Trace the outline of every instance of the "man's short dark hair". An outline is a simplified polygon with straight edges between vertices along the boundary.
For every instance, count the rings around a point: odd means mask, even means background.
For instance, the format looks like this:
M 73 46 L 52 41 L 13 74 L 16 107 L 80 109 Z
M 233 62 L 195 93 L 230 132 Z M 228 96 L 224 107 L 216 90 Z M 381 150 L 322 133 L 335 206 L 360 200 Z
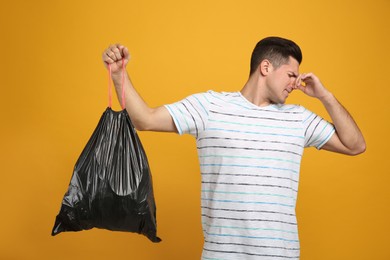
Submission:
M 264 59 L 268 59 L 271 63 L 273 67 L 277 68 L 283 64 L 287 64 L 290 56 L 298 61 L 299 65 L 302 60 L 302 53 L 300 47 L 294 42 L 290 40 L 279 37 L 267 37 L 258 42 L 254 49 L 252 53 L 251 59 L 250 70 L 250 76 L 255 72 L 259 65 Z

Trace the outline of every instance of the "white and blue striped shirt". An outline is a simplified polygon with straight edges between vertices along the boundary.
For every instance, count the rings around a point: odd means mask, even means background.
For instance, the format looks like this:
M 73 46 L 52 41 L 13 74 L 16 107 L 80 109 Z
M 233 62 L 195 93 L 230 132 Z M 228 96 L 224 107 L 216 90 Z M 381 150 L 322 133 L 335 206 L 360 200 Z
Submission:
M 179 134 L 192 134 L 196 139 L 202 177 L 201 203 L 202 211 L 202 223 L 204 234 L 204 243 L 202 259 L 225 259 L 229 260 L 242 259 L 299 259 L 300 249 L 295 209 L 298 189 L 300 164 L 304 147 L 314 146 L 318 149 L 329 140 L 335 130 L 332 124 L 301 106 L 295 105 L 271 105 L 264 107 L 258 107 L 244 98 L 240 92 L 222 93 L 209 91 L 205 93 L 192 95 L 179 102 L 166 106 L 173 119 Z

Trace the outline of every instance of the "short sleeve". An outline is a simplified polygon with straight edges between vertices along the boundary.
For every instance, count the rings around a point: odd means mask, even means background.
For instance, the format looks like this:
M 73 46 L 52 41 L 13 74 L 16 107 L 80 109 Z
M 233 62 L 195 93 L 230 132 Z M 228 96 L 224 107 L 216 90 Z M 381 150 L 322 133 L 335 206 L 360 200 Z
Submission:
M 201 93 L 192 95 L 178 102 L 171 104 L 165 106 L 169 112 L 171 116 L 180 135 L 185 134 L 191 134 L 197 138 L 200 133 L 205 130 L 208 118 L 209 112 L 208 113 L 209 102 L 207 97 L 208 93 Z
M 319 149 L 329 140 L 335 131 L 334 125 L 330 123 L 321 117 L 310 111 L 304 108 L 303 115 L 303 124 L 305 143 L 305 147 L 315 147 Z

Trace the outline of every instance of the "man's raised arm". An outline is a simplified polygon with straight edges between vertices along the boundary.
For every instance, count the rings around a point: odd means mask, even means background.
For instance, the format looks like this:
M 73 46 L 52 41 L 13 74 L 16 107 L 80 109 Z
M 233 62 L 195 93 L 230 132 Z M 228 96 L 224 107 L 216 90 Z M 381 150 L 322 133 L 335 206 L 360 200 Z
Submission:
M 317 77 L 312 73 L 305 74 L 301 74 L 298 78 L 295 88 L 299 89 L 308 95 L 319 99 L 325 107 L 331 118 L 336 130 L 335 134 L 329 139 L 327 143 L 322 146 L 322 149 L 335 152 L 351 155 L 356 155 L 364 152 L 366 148 L 366 144 L 363 136 L 359 128 L 350 114 L 339 102 L 334 96 L 334 95 L 325 88 Z M 304 81 L 305 85 L 301 84 Z
M 142 130 L 169 132 L 177 132 L 177 131 L 172 118 L 166 108 L 162 106 L 155 108 L 150 108 L 134 88 L 126 69 L 125 69 L 124 74 L 125 101 L 126 109 L 136 129 Z M 112 79 L 114 83 L 117 95 L 120 102 L 122 102 L 121 91 L 122 93 L 122 62 L 124 62 L 124 66 L 125 68 L 131 58 L 127 48 L 119 44 L 111 45 L 103 52 L 102 57 L 104 63 L 107 69 L 110 63 Z

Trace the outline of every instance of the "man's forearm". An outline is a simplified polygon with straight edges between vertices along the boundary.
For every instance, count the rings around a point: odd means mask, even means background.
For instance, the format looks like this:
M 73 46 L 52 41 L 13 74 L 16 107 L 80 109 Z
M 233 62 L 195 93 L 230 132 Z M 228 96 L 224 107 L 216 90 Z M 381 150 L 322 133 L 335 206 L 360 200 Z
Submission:
M 341 104 L 330 91 L 329 93 L 320 99 L 329 114 L 336 129 L 336 131 L 340 140 L 345 147 L 352 151 L 361 152 L 365 150 L 365 143 L 364 138 L 359 128 L 354 120 L 350 114 Z
M 138 129 L 142 129 L 145 122 L 148 118 L 148 114 L 152 111 L 134 88 L 127 71 L 125 71 L 124 77 L 125 99 L 125 103 L 126 109 L 134 125 Z M 114 83 L 118 99 L 122 105 L 122 72 L 112 75 L 112 79 Z

